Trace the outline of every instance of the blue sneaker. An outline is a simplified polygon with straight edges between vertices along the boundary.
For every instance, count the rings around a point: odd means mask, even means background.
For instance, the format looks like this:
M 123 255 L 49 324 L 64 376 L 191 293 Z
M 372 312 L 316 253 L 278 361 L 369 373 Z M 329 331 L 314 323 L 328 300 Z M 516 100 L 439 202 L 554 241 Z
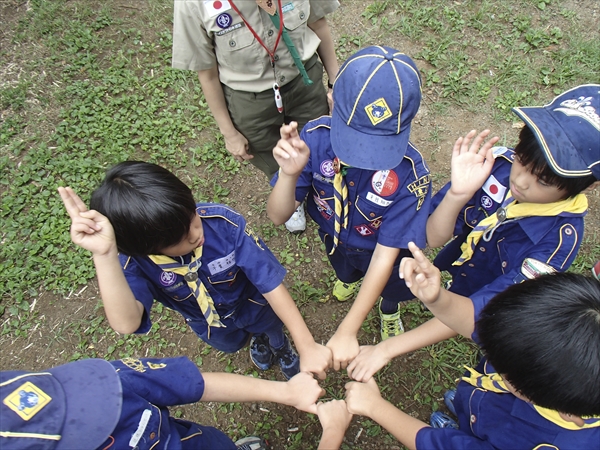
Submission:
M 434 428 L 452 428 L 457 429 L 459 428 L 458 423 L 451 418 L 447 415 L 439 411 L 436 411 L 431 414 L 430 419 L 430 425 Z
M 299 356 L 291 344 L 287 336 L 284 335 L 284 345 L 279 349 L 271 348 L 285 378 L 288 380 L 300 372 L 300 361 Z
M 443 398 L 444 396 L 444 402 L 450 412 L 455 416 L 457 416 L 456 411 L 454 405 L 454 401 L 456 393 L 456 389 L 452 389 L 445 392 Z
M 266 334 L 253 335 L 250 344 L 250 359 L 257 368 L 263 371 L 268 370 L 272 365 L 274 356 L 269 344 L 269 340 Z

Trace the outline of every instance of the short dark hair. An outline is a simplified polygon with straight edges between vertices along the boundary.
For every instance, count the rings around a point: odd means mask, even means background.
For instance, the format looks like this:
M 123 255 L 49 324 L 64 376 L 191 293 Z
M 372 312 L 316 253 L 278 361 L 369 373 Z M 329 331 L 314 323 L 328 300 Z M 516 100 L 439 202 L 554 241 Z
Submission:
M 187 235 L 196 209 L 196 205 L 191 190 L 171 172 L 157 165 L 139 161 L 125 161 L 109 169 L 101 185 L 93 192 L 90 203 L 91 207 L 107 217 L 115 230 L 116 241 L 119 252 L 132 256 L 141 256 L 160 253 L 161 249 L 177 244 Z
M 493 298 L 484 308 L 476 325 L 481 347 L 495 370 L 511 383 L 518 392 L 537 405 L 565 413 L 583 416 L 594 416 L 600 414 L 600 390 L 598 384 L 600 377 L 600 282 L 590 277 L 569 273 L 560 273 L 544 276 L 513 285 Z
M 544 182 L 566 192 L 565 198 L 573 197 L 578 194 L 598 180 L 592 175 L 572 178 L 563 177 L 554 172 L 548 163 L 541 147 L 535 135 L 529 126 L 525 125 L 521 130 L 519 137 L 519 141 L 514 150 L 519 161 L 525 167 L 534 175 Z

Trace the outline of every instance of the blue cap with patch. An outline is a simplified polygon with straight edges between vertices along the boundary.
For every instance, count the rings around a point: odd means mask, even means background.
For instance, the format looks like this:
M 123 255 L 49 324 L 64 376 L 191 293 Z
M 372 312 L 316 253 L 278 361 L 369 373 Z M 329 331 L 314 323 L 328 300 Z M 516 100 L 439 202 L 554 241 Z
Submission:
M 410 135 L 411 123 L 419 108 L 421 99 L 421 81 L 419 72 L 414 62 L 406 55 L 392 48 L 380 46 L 372 46 L 361 50 L 350 57 L 341 67 L 335 81 L 333 91 L 333 107 L 331 125 L 331 142 L 334 153 L 347 165 L 358 168 L 374 170 L 387 170 L 398 166 L 405 155 Z
M 513 112 L 523 120 L 534 133 L 543 150 L 549 165 L 558 175 L 568 178 L 574 178 L 592 175 L 600 181 L 600 84 L 589 84 L 576 87 L 557 96 L 550 104 L 540 107 L 521 107 L 513 108 Z
M 7 371 L 0 372 L 0 448 L 25 449 L 29 448 L 62 450 L 73 449 L 95 449 L 105 442 L 115 428 L 120 417 L 122 402 L 122 389 L 120 379 L 111 363 L 100 359 L 88 359 L 70 363 L 41 372 Z

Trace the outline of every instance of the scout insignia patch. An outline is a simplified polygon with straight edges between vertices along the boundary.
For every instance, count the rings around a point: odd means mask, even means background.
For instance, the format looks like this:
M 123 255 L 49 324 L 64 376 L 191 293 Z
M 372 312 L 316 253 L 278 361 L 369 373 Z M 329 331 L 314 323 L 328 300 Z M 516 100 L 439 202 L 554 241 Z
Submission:
M 26 382 L 2 400 L 5 405 L 19 415 L 23 420 L 28 421 L 53 399 L 52 398 L 31 382 Z
M 423 203 L 428 192 L 430 181 L 430 174 L 423 176 L 414 182 L 409 184 L 406 188 L 417 197 L 418 201 L 416 210 L 420 209 Z
M 367 115 L 374 126 L 378 124 L 388 118 L 392 116 L 392 113 L 384 98 L 381 98 L 366 106 L 365 109 Z

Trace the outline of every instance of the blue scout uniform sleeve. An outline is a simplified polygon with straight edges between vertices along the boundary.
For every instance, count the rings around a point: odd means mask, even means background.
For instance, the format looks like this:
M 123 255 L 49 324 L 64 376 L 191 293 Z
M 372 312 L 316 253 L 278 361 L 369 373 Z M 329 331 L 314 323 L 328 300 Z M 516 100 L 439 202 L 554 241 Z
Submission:
M 124 391 L 134 392 L 148 401 L 158 406 L 169 406 L 192 403 L 199 401 L 204 393 L 204 380 L 197 366 L 186 357 L 156 359 L 144 358 L 140 359 L 132 358 L 126 358 L 111 362 L 117 371 L 121 379 Z
M 503 248 L 504 243 L 499 241 L 497 245 L 500 252 L 505 258 L 500 265 L 507 268 L 506 272 L 470 296 L 474 306 L 474 319 L 477 320 L 482 310 L 489 300 L 512 284 L 521 283 L 527 279 L 535 277 L 547 272 L 536 272 L 536 263 L 540 262 L 559 272 L 563 272 L 568 269 L 576 257 L 581 241 L 583 230 L 583 221 L 580 217 L 565 221 L 559 221 L 559 218 L 550 218 L 562 223 L 554 229 L 545 235 L 541 241 L 535 242 L 527 249 L 512 249 L 508 246 Z M 511 255 L 515 255 L 519 260 L 510 262 Z M 478 336 L 474 333 L 471 337 L 476 341 Z M 531 218 L 531 220 L 538 220 L 541 218 Z
M 422 429 L 417 433 L 416 442 L 416 446 L 417 450 L 431 450 L 435 449 L 444 450 L 462 450 L 466 449 L 473 450 L 496 450 L 491 444 L 476 437 L 469 435 L 462 431 L 450 428 L 438 429 L 427 427 Z
M 119 253 L 119 259 L 127 282 L 134 296 L 144 307 L 144 313 L 139 328 L 134 333 L 146 333 L 151 330 L 152 323 L 150 319 L 150 312 L 155 298 L 159 298 L 155 287 L 148 278 L 144 276 L 137 263 L 134 258 Z
M 406 249 L 411 241 L 421 248 L 426 247 L 426 226 L 431 199 L 431 187 L 430 174 L 420 153 L 410 143 L 402 163 L 395 170 L 403 179 L 399 180 L 401 188 L 404 192 L 398 197 L 394 201 L 389 207 L 384 209 L 381 226 L 379 230 L 378 243 L 390 247 Z M 404 167 L 410 166 L 410 170 L 400 170 Z M 375 177 L 381 172 L 375 172 Z
M 286 273 L 285 269 L 261 239 L 250 228 L 241 214 L 225 206 L 216 204 L 199 204 L 197 209 L 205 227 L 205 253 L 202 258 L 204 263 L 203 270 L 208 270 L 208 276 L 211 287 L 218 289 L 222 274 L 226 274 L 228 279 L 235 277 L 235 273 L 229 276 L 229 273 L 238 269 L 242 271 L 250 283 L 262 294 L 270 292 L 282 283 Z M 224 248 L 232 249 L 230 253 L 223 252 Z M 216 259 L 211 259 L 213 254 L 221 255 Z M 219 253 L 215 248 L 219 246 Z

